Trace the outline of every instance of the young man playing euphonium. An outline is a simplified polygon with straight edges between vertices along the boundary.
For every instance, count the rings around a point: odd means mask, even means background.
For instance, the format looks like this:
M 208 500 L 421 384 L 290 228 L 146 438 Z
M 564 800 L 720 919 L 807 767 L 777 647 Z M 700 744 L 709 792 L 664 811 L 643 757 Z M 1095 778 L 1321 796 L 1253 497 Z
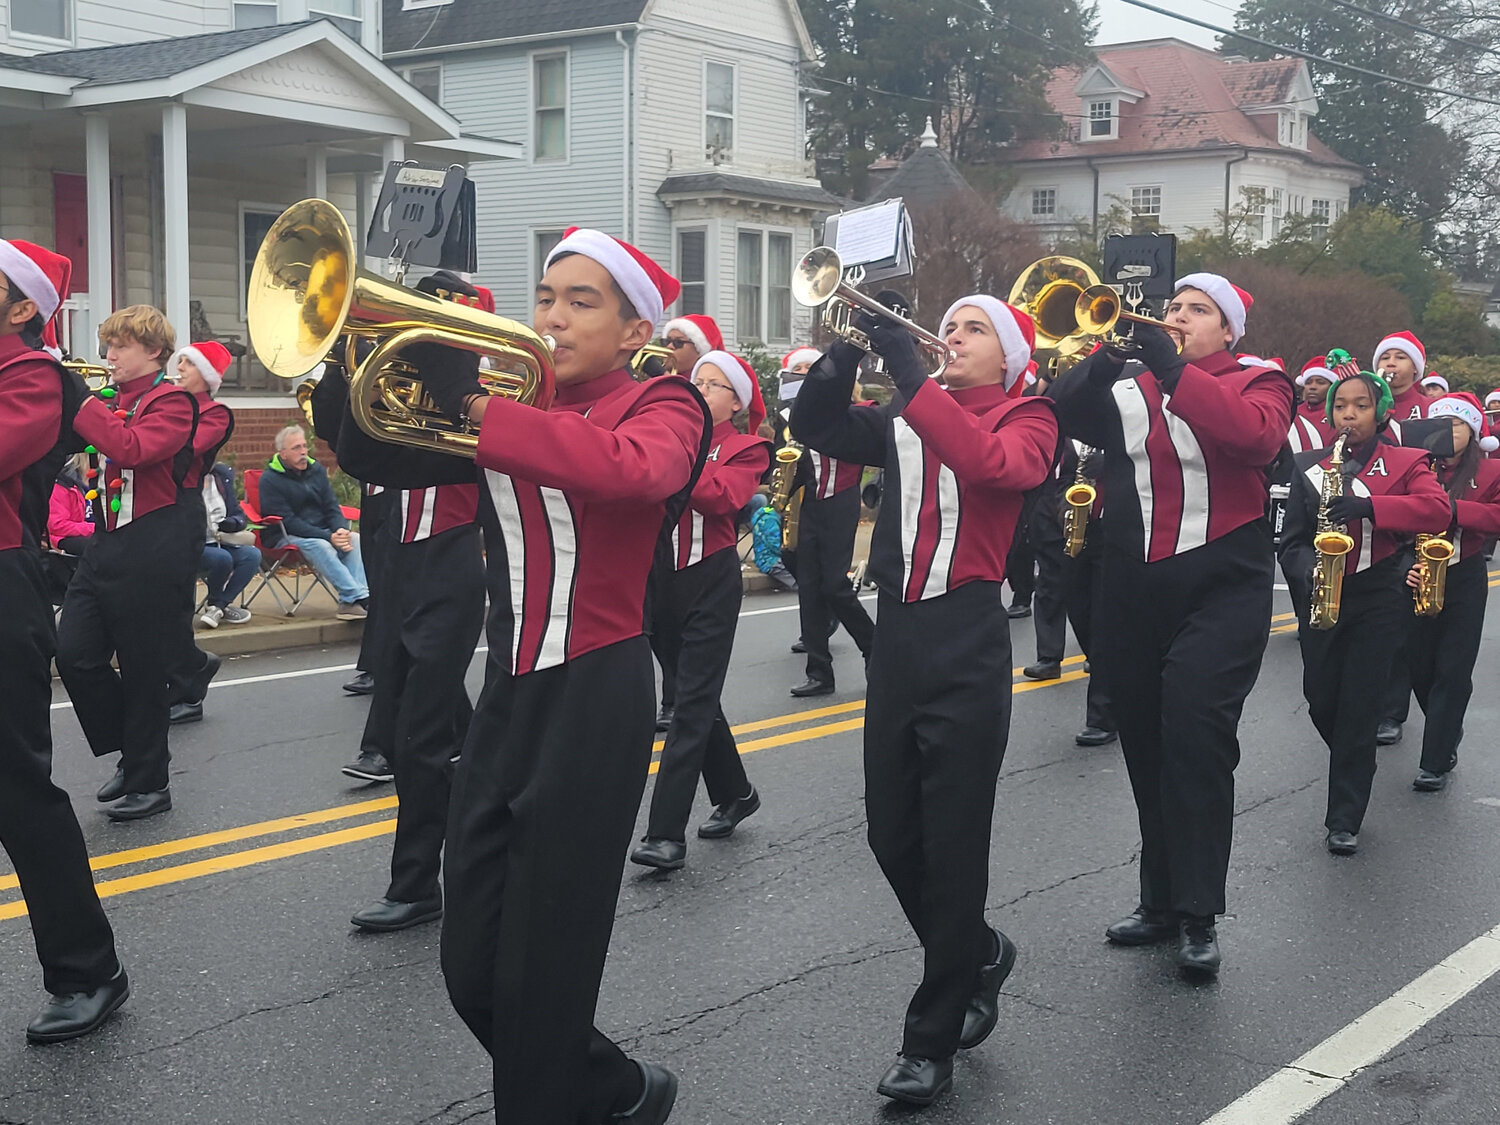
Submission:
M 838 342 L 810 369 L 792 409 L 793 437 L 832 458 L 885 467 L 885 496 L 872 537 L 868 575 L 879 588 L 878 622 L 869 662 L 864 751 L 869 843 L 924 949 L 924 976 L 908 1008 L 900 1054 L 876 1087 L 885 1097 L 925 1106 L 951 1086 L 955 1050 L 979 1046 L 998 1022 L 997 992 L 1015 962 L 1016 946 L 984 920 L 993 798 L 1008 736 L 1011 674 L 1008 620 L 1001 594 L 1005 560 L 1025 492 L 1041 483 L 1050 469 L 1058 435 L 1051 404 L 1044 399 L 1011 397 L 1029 367 L 1035 328 L 1027 315 L 986 294 L 956 301 L 940 327 L 953 354 L 942 387 L 929 379 L 913 337 L 886 320 L 860 319 L 895 382 L 897 395 L 883 408 L 850 404 L 861 351 Z

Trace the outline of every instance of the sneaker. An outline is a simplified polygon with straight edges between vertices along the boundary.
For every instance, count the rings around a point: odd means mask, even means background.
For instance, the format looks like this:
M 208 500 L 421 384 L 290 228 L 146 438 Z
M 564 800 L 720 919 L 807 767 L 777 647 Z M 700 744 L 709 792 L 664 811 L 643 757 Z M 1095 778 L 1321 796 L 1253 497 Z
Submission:
M 343 767 L 341 771 L 344 775 L 369 782 L 385 783 L 394 781 L 393 771 L 386 759 L 379 753 L 370 752 L 360 754 L 356 761 Z
M 200 623 L 209 629 L 216 629 L 225 617 L 225 612 L 216 606 L 208 604 L 199 616 Z
M 252 617 L 251 611 L 237 606 L 228 606 L 222 612 L 223 622 L 230 624 L 238 624 L 248 622 Z
M 337 609 L 336 618 L 341 621 L 362 620 L 367 617 L 367 612 L 364 607 L 357 603 L 340 603 Z

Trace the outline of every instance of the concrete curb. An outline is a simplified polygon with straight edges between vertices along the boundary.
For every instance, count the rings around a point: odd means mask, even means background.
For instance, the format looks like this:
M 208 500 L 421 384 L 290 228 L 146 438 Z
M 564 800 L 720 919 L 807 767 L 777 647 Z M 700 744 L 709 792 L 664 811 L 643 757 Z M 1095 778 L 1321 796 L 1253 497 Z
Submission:
M 363 623 L 322 618 L 300 621 L 293 619 L 268 625 L 220 626 L 217 630 L 195 629 L 194 639 L 200 649 L 222 656 L 242 655 L 282 649 L 313 647 L 359 641 L 362 637 Z

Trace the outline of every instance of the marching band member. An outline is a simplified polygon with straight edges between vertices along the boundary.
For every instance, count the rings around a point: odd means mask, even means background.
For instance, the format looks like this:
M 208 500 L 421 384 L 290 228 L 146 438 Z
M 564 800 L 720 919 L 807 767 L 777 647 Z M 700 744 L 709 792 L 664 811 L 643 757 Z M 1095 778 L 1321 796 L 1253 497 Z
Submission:
M 832 458 L 885 467 L 887 488 L 873 534 L 868 574 L 879 588 L 879 623 L 869 661 L 864 753 L 869 844 L 924 949 L 924 977 L 908 1007 L 900 1055 L 876 1087 L 887 1098 L 927 1105 L 951 1085 L 954 1052 L 979 1045 L 996 1025 L 998 990 L 1015 963 L 1015 945 L 984 919 L 994 791 L 1008 738 L 1011 670 L 1008 620 L 1001 592 L 1003 566 L 1025 493 L 1049 473 L 1058 432 L 1050 403 L 1009 394 L 1029 366 L 1035 330 L 1029 317 L 987 294 L 956 301 L 942 322 L 947 345 L 957 355 L 947 366 L 946 390 L 929 380 L 912 336 L 885 319 L 858 317 L 895 383 L 897 395 L 883 408 L 850 405 L 861 352 L 849 343 L 835 343 L 809 373 L 793 406 L 791 426 L 796 439 Z
M 185 600 L 190 602 L 201 553 L 201 518 L 193 524 L 178 495 L 192 459 L 197 407 L 193 394 L 169 381 L 164 364 L 174 350 L 174 331 L 159 310 L 141 304 L 112 313 L 97 330 L 114 372 L 111 397 L 85 399 L 73 422 L 76 433 L 106 456 L 100 492 L 104 518 L 69 587 L 58 626 L 57 667 L 95 757 L 121 752 L 120 768 L 98 793 L 100 802 L 118 801 L 105 811 L 114 820 L 142 819 L 170 809 L 167 669 Z
M 1435 617 L 1417 616 L 1408 639 L 1412 687 L 1426 717 L 1420 767 L 1412 787 L 1420 791 L 1437 791 L 1445 788 L 1456 763 L 1466 710 L 1473 690 L 1473 669 L 1478 657 L 1487 600 L 1488 575 L 1483 556 L 1485 542 L 1500 534 L 1500 463 L 1484 457 L 1500 445 L 1490 433 L 1477 398 L 1465 392 L 1437 399 L 1428 410 L 1428 419 L 1451 418 L 1455 453 L 1438 461 L 1437 476 L 1454 504 L 1455 550 L 1447 566 L 1444 607 Z M 1406 584 L 1416 587 L 1420 568 L 1413 566 Z
M 67 793 L 52 781 L 50 662 L 57 640 L 39 552 L 52 483 L 66 455 L 60 436 L 66 417 L 84 391 L 42 348 L 54 316 L 69 290 L 70 260 L 29 242 L 0 240 L 0 577 L 0 795 L 0 840 L 15 869 L 26 904 L 45 989 L 53 997 L 26 1029 L 31 1042 L 51 1042 L 74 1038 L 96 1029 L 129 995 L 129 980 L 117 957 L 112 932 L 95 890 L 84 839 Z
M 670 667 L 676 686 L 676 706 L 662 752 L 645 836 L 629 857 L 636 864 L 670 870 L 684 866 L 686 827 L 701 774 L 716 812 L 697 831 L 703 839 L 725 838 L 761 805 L 759 795 L 749 781 L 720 701 L 730 661 L 743 593 L 743 580 L 737 546 L 738 520 L 770 465 L 769 442 L 755 434 L 766 415 L 754 370 L 744 360 L 723 351 L 709 351 L 697 361 L 691 377 L 708 406 L 713 425 L 710 450 L 689 502 L 671 536 L 673 576 L 658 586 L 661 600 L 653 601 L 654 629 L 664 670 Z M 748 409 L 748 433 L 740 433 L 734 423 L 735 417 Z
M 1401 422 L 1425 417 L 1429 399 L 1418 384 L 1425 371 L 1425 347 L 1412 332 L 1403 331 L 1389 334 L 1377 345 L 1373 362 L 1374 370 L 1387 382 L 1393 397 L 1393 405 L 1389 413 L 1389 420 L 1399 441 L 1399 426 Z
M 663 522 L 675 520 L 707 451 L 709 422 L 703 401 L 684 378 L 666 375 L 637 385 L 626 365 L 680 289 L 679 283 L 639 250 L 598 231 L 574 229 L 552 250 L 537 289 L 534 328 L 555 338 L 557 398 L 546 412 L 481 392 L 474 356 L 438 348 L 420 366 L 428 393 L 446 414 L 479 423 L 478 465 L 490 595 L 486 683 L 457 769 L 448 828 L 442 964 L 453 1006 L 492 1056 L 498 1117 L 534 1125 L 605 1122 L 660 1125 L 675 1100 L 676 1078 L 663 1068 L 633 1061 L 592 1025 L 625 857 L 652 752 L 652 656 L 642 628 L 647 577 Z
M 1239 759 L 1237 727 L 1245 699 L 1256 680 L 1269 632 L 1273 577 L 1265 469 L 1285 443 L 1292 416 L 1292 383 L 1275 367 L 1244 367 L 1229 349 L 1243 334 L 1252 297 L 1219 275 L 1198 273 L 1179 280 L 1165 317 L 1182 340 L 1181 352 L 1162 329 L 1137 328 L 1141 364 L 1125 364 L 1106 347 L 1081 362 L 1052 389 L 1063 431 L 1103 451 L 1103 490 L 1108 499 L 1101 603 L 1110 614 L 1098 648 L 1139 815 L 1142 839 L 1139 907 L 1106 930 L 1116 944 L 1141 945 L 1178 938 L 1178 964 L 1187 971 L 1215 974 L 1221 962 L 1214 921 L 1225 909 L 1225 884 L 1232 832 L 1234 771 Z
M 1380 440 L 1377 431 L 1393 409 L 1394 395 L 1382 377 L 1364 371 L 1334 384 L 1328 396 L 1329 421 L 1338 433 L 1348 433 L 1342 468 L 1343 493 L 1327 505 L 1326 517 L 1333 525 L 1345 525 L 1355 544 L 1346 556 L 1339 621 L 1330 629 L 1305 628 L 1300 632 L 1304 667 L 1303 687 L 1311 719 L 1331 751 L 1325 844 L 1333 855 L 1354 854 L 1376 769 L 1376 729 L 1381 711 L 1371 698 L 1389 680 L 1393 655 L 1412 609 L 1401 584 L 1410 558 L 1409 535 L 1421 531 L 1443 531 L 1450 522 L 1449 502 L 1423 450 L 1394 446 Z M 1283 542 L 1288 566 L 1312 580 L 1316 558 L 1313 542 L 1332 449 L 1299 454 Z
M 1447 379 L 1437 373 L 1433 372 L 1426 375 L 1421 381 L 1420 386 L 1423 393 L 1430 399 L 1439 399 L 1449 394 L 1451 389 Z
M 1328 422 L 1326 405 L 1327 391 L 1337 379 L 1336 374 L 1326 366 L 1325 356 L 1315 356 L 1305 363 L 1295 381 L 1300 390 L 1300 399 L 1294 412 L 1288 436 L 1288 442 L 1293 454 L 1331 446 L 1334 435 Z

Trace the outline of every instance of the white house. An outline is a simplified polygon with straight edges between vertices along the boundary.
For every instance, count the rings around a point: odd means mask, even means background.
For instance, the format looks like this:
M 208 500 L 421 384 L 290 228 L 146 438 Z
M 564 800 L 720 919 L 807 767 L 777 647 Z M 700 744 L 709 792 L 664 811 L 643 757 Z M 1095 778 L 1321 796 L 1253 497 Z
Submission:
M 840 206 L 815 180 L 806 153 L 802 71 L 813 63 L 813 48 L 794 0 L 534 0 L 523 5 L 481 0 L 384 0 L 384 58 L 476 134 L 517 139 L 525 147 L 521 160 L 477 167 L 479 279 L 494 290 L 500 311 L 526 320 L 543 257 L 570 225 L 593 225 L 635 243 L 672 269 L 685 285 L 674 313 L 710 313 L 732 347 L 759 340 L 776 349 L 806 338 L 811 317 L 790 300 L 791 267 L 812 244 L 814 222 Z
M 444 163 L 513 158 L 522 154 L 518 143 L 464 136 L 458 122 L 380 61 L 377 0 L 0 0 L 0 99 L 7 121 L 7 150 L 0 168 L 0 234 L 54 246 L 74 259 L 74 296 L 63 325 L 65 338 L 79 355 L 93 355 L 93 327 L 115 307 L 145 302 L 163 307 L 183 338 L 206 320 L 218 337 L 245 342 L 244 290 L 251 264 L 267 226 L 286 206 L 311 194 L 330 198 L 344 210 L 354 231 L 362 231 L 387 160 L 411 157 Z M 249 356 L 225 380 L 231 385 L 271 386 Z
M 1047 88 L 1047 100 L 1064 119 L 1064 134 L 1056 139 L 1031 141 L 1018 146 L 1010 162 L 1017 179 L 1004 207 L 1010 215 L 1060 234 L 1082 223 L 1094 229 L 1116 202 L 1167 230 L 1184 235 L 1195 229 L 1222 229 L 1223 217 L 1251 198 L 1258 208 L 1243 230 L 1259 243 L 1274 239 L 1286 217 L 1302 213 L 1324 229 L 1346 211 L 1351 191 L 1364 180 L 1360 169 L 1317 140 L 1310 125 L 1318 110 L 1305 60 L 1289 58 L 1255 63 L 1169 38 L 1097 47 L 1093 66 L 1056 70 Z

